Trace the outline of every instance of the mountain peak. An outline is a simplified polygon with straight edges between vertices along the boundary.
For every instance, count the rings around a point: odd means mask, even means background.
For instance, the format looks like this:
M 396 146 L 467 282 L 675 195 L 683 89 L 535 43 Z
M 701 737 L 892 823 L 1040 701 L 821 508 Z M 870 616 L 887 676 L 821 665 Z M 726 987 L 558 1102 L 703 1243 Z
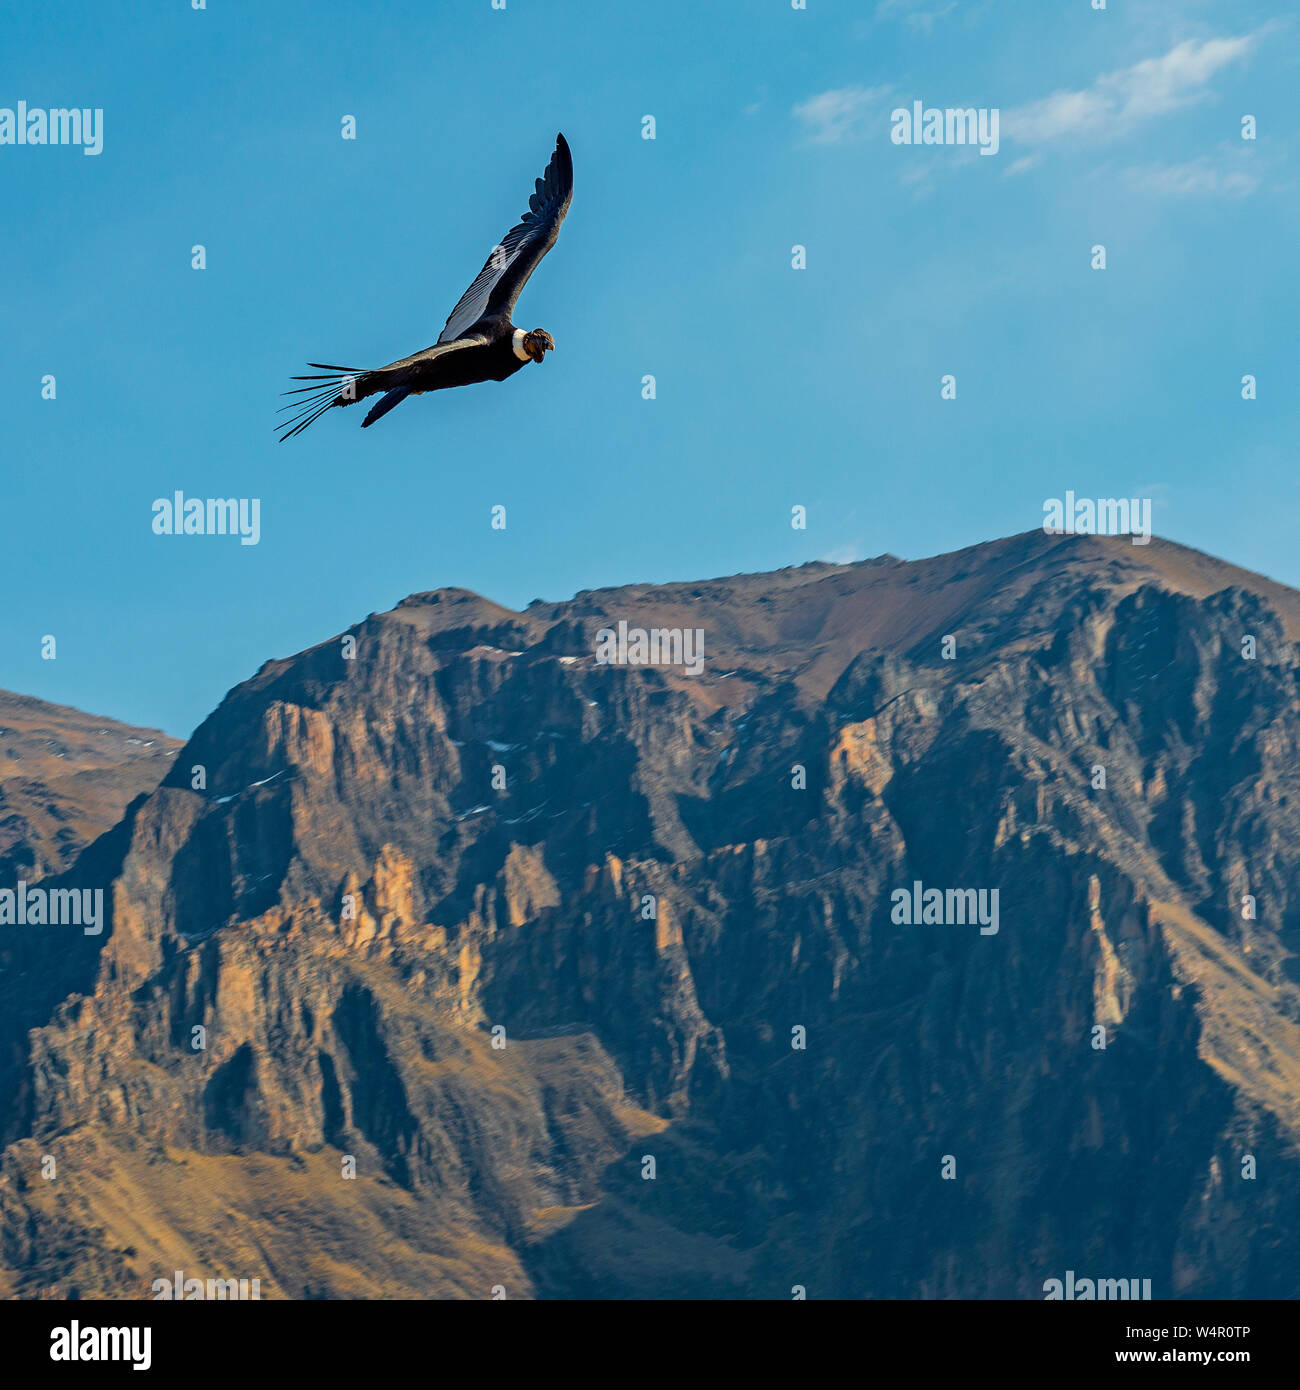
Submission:
M 283 1296 L 482 1296 L 495 1284 L 536 1296 L 786 1296 L 794 1279 L 833 1297 L 1040 1297 L 1045 1276 L 1088 1260 L 1149 1276 L 1158 1296 L 1293 1295 L 1297 1282 L 1268 1236 L 1300 1218 L 1297 1106 L 1300 741 L 1294 592 L 1181 546 L 1034 532 L 932 557 L 595 589 L 519 613 L 461 588 L 422 593 L 242 682 L 195 732 L 169 777 L 61 875 L 59 887 L 103 890 L 109 924 L 99 937 L 6 928 L 0 940 L 0 1094 L 10 1094 L 0 1196 L 9 1287 L 120 1295 L 201 1248 Z M 600 629 L 665 633 L 666 662 L 597 658 Z M 1245 1136 L 1269 1183 L 1225 1206 L 1220 1191 Z M 934 890 L 977 905 L 947 925 L 910 905 Z M 22 1176 L 52 1145 L 61 1153 L 59 1192 Z M 682 662 L 688 632 L 701 638 L 697 673 Z M 97 1199 L 105 1170 L 130 1201 Z M 961 1182 L 941 1182 L 942 1155 L 954 1155 Z

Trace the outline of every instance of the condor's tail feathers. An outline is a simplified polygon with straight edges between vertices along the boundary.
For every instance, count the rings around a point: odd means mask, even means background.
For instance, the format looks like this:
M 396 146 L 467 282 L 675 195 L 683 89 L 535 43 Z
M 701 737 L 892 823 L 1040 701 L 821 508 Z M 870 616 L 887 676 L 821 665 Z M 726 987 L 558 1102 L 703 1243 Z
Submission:
M 314 383 L 282 394 L 295 398 L 276 413 L 295 412 L 276 426 L 282 442 L 303 431 L 327 410 L 335 406 L 345 406 L 371 392 L 364 389 L 366 384 L 363 379 L 371 375 L 368 371 L 327 364 L 308 363 L 320 369 L 320 373 L 298 376 L 291 379 Z

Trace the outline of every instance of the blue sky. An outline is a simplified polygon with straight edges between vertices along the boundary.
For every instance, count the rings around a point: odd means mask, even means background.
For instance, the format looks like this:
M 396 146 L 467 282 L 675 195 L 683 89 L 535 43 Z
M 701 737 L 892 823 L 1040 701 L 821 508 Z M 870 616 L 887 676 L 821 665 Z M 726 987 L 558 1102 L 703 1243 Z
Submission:
M 1279 6 L 1192 0 L 997 0 L 709 0 L 532 0 L 387 3 L 371 15 L 348 3 L 99 4 L 11 8 L 0 53 L 0 106 L 103 108 L 103 150 L 0 145 L 5 484 L 0 685 L 183 735 L 262 661 L 303 649 L 418 590 L 464 585 L 513 606 L 611 583 L 694 578 L 890 552 L 911 558 L 1034 528 L 1049 496 L 1152 496 L 1156 532 L 1300 586 L 1296 460 L 1296 119 L 1300 23 Z M 559 129 L 574 149 L 576 199 L 557 246 L 527 286 L 516 321 L 554 334 L 557 353 L 506 382 L 416 398 L 362 433 L 359 411 L 334 411 L 282 448 L 271 433 L 280 393 L 307 360 L 376 366 L 427 345 L 541 174 Z M 916 102 L 999 110 L 999 152 L 892 144 L 890 111 Z M 190 496 L 260 498 L 261 541 L 154 535 L 152 501 L 180 489 Z M 1258 377 L 1258 400 L 1240 399 L 1244 374 Z M 490 529 L 492 505 L 507 507 L 507 530 Z M 808 507 L 807 530 L 790 528 L 793 505 Z M 1096 243 L 1107 246 L 1107 270 L 1089 268 Z

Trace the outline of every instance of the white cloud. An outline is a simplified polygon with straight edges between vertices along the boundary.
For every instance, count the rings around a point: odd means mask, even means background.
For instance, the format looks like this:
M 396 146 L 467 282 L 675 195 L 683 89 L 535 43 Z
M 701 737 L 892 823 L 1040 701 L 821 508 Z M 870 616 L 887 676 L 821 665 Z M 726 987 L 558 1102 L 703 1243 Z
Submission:
M 1245 197 L 1257 190 L 1260 181 L 1257 176 L 1244 170 L 1228 168 L 1223 160 L 1210 157 L 1203 157 L 1197 160 L 1179 164 L 1154 164 L 1125 170 L 1125 178 L 1129 186 L 1139 191 L 1174 197 L 1199 196 Z
M 1210 80 L 1227 65 L 1249 57 L 1255 46 L 1258 35 L 1184 41 L 1163 55 L 1099 77 L 1091 87 L 1081 91 L 1062 91 L 1003 113 L 1002 133 L 1024 143 L 1039 143 L 1071 135 L 1121 136 L 1143 121 L 1198 102 L 1208 96 Z
M 1006 136 L 1027 143 L 1045 142 L 1067 134 L 1082 133 L 1101 126 L 1113 108 L 1103 97 L 1094 91 L 1060 92 L 1041 100 L 1004 112 L 1001 121 L 1001 131 Z
M 903 169 L 899 178 L 900 185 L 910 191 L 917 200 L 928 197 L 934 193 L 936 188 L 935 165 L 933 160 L 925 160 L 914 163 Z
M 928 0 L 879 0 L 874 14 L 878 21 L 898 16 L 910 26 L 928 34 L 937 22 L 956 8 L 956 0 L 950 0 L 933 8 L 922 8 Z
M 839 546 L 818 557 L 825 563 L 840 565 L 856 563 L 866 558 L 865 546 L 862 541 L 856 540 Z
M 837 144 L 863 134 L 867 121 L 888 94 L 888 87 L 865 88 L 851 87 L 825 91 L 795 105 L 792 111 L 811 142 L 821 144 Z
M 1035 153 L 1016 160 L 1008 166 L 1004 172 L 1002 177 L 1014 177 L 1030 171 L 1042 163 L 1043 156 L 1039 153 Z

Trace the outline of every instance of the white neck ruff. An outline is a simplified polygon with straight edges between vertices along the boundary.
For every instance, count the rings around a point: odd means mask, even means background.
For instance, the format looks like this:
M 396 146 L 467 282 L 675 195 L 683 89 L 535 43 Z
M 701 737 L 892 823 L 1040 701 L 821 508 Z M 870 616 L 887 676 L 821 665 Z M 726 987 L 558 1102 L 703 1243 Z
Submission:
M 532 359 L 523 346 L 523 341 L 526 335 L 525 330 L 515 328 L 512 337 L 512 348 L 515 355 L 520 361 L 531 361 Z

